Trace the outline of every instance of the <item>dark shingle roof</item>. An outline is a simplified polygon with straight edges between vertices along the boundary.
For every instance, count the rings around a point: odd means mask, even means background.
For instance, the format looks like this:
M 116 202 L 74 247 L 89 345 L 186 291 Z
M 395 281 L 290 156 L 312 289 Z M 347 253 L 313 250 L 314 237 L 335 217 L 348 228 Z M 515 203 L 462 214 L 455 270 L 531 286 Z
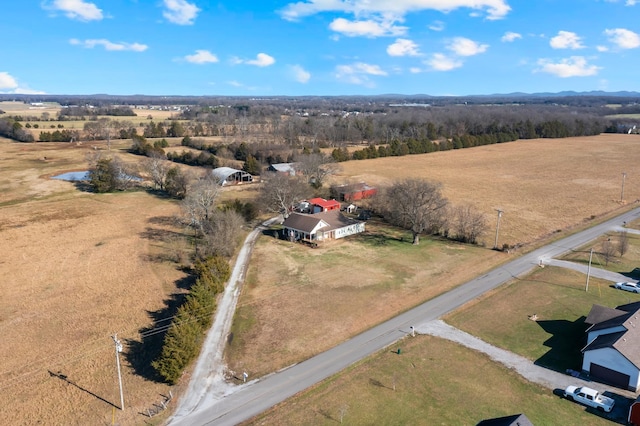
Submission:
M 592 306 L 592 308 L 584 322 L 591 325 L 598 324 L 611 319 L 622 316 L 627 314 L 627 311 L 611 308 L 596 304 Z
M 476 426 L 534 426 L 532 422 L 523 414 L 514 415 L 497 418 L 484 420 L 478 423 Z
M 352 224 L 361 223 L 358 221 L 345 216 L 337 210 L 330 211 L 313 214 L 305 214 L 294 212 L 283 222 L 283 226 L 300 231 L 307 232 L 307 233 L 313 230 L 320 222 L 324 222 L 327 226 L 320 228 L 324 232 L 345 227 Z
M 613 347 L 638 368 L 640 368 L 640 303 L 636 302 L 619 306 L 615 309 L 608 308 L 598 305 L 594 305 L 587 319 L 594 321 L 599 318 L 604 319 L 600 322 L 596 322 L 586 331 L 606 330 L 607 328 L 624 327 L 627 331 L 619 331 L 600 335 L 582 350 L 583 352 L 607 347 Z

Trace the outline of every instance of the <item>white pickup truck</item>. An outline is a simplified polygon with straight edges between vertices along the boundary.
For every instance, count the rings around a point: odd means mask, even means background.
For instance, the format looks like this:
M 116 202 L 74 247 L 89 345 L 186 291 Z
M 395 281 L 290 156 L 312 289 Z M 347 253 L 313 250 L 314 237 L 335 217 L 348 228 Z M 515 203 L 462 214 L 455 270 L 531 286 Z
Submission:
M 615 403 L 613 399 L 603 395 L 593 389 L 584 386 L 580 387 L 573 386 L 569 386 L 564 390 L 564 395 L 567 399 L 572 400 L 608 413 L 612 410 Z

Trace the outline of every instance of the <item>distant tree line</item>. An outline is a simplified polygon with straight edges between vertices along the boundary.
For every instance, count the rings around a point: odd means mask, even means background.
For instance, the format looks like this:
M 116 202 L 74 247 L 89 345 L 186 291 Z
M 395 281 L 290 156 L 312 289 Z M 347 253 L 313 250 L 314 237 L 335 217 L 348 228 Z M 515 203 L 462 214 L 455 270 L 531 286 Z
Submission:
M 22 125 L 17 121 L 11 118 L 0 118 L 0 136 L 18 141 L 19 142 L 34 142 L 34 137 L 29 131 L 24 129 Z
M 83 120 L 87 117 L 108 116 L 134 116 L 138 115 L 128 106 L 101 106 L 97 107 L 79 106 L 69 106 L 61 109 L 58 114 L 59 120 L 79 118 Z

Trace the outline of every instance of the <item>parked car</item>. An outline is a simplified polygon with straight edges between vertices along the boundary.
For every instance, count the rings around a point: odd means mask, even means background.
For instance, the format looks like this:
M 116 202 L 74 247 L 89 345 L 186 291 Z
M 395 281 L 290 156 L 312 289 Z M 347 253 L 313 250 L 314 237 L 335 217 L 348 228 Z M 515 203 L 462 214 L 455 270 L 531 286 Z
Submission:
M 613 409 L 615 402 L 612 398 L 603 395 L 593 389 L 584 386 L 580 387 L 574 386 L 568 386 L 564 392 L 564 396 L 568 399 L 597 409 L 597 410 L 609 413 Z
M 636 293 L 640 293 L 640 285 L 636 283 L 630 282 L 619 282 L 615 284 L 615 288 L 619 289 Z

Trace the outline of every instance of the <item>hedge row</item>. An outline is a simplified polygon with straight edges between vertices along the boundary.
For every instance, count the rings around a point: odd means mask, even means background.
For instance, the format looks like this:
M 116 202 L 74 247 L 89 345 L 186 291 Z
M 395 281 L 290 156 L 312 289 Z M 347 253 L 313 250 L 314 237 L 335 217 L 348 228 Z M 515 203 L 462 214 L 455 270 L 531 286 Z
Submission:
M 211 257 L 203 261 L 198 261 L 194 267 L 196 281 L 185 298 L 185 302 L 178 310 L 166 334 L 160 356 L 151 364 L 166 382 L 174 384 L 178 381 L 186 367 L 196 358 L 199 353 L 207 331 L 211 324 L 216 307 L 216 297 L 224 288 L 224 284 L 230 276 L 230 268 L 228 263 L 223 257 Z

